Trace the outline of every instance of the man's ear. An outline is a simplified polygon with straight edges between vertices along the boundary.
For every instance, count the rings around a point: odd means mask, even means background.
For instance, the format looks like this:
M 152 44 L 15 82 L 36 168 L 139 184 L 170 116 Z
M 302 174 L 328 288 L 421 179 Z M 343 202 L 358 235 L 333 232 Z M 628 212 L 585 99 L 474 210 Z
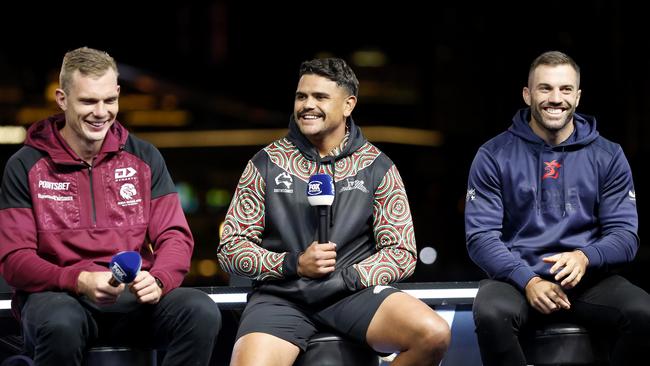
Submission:
M 357 99 L 355 96 L 351 95 L 346 98 L 345 102 L 344 111 L 344 115 L 346 118 L 350 116 L 352 112 L 356 105 Z
M 531 105 L 531 100 L 530 89 L 529 91 L 528 87 L 524 87 L 522 91 L 522 96 L 526 104 L 529 106 Z
M 67 111 L 67 96 L 65 92 L 61 89 L 56 89 L 55 94 L 55 98 L 56 102 L 63 111 Z

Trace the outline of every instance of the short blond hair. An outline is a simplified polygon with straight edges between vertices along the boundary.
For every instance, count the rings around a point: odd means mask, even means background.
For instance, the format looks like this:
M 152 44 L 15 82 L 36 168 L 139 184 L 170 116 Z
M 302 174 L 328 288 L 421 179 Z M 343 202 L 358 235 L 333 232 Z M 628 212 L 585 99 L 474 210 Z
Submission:
M 114 70 L 117 76 L 118 72 L 116 62 L 107 52 L 86 47 L 82 47 L 68 52 L 64 56 L 60 72 L 59 79 L 60 86 L 67 94 L 71 85 L 73 72 L 77 70 L 84 76 L 89 75 L 100 77 L 106 73 L 109 68 Z

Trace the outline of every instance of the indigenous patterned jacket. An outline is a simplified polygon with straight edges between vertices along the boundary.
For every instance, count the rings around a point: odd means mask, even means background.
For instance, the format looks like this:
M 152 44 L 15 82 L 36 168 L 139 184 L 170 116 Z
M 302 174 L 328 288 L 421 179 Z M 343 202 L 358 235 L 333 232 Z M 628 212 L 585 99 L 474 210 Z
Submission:
M 416 262 L 416 249 L 413 225 L 405 189 L 397 169 L 391 160 L 376 147 L 368 142 L 350 118 L 346 138 L 328 157 L 321 158 L 316 149 L 301 133 L 292 118 L 288 136 L 272 143 L 260 151 L 249 161 L 239 182 L 228 212 L 218 251 L 219 263 L 224 270 L 254 279 L 254 286 L 257 290 L 277 294 L 304 304 L 326 304 L 358 290 L 371 286 L 389 284 L 406 278 L 413 273 Z M 332 219 L 330 225 L 330 241 L 337 244 L 336 271 L 321 279 L 299 278 L 296 273 L 298 256 L 317 238 L 318 220 L 316 210 L 309 205 L 306 194 L 309 177 L 317 172 L 330 174 L 334 179 L 336 195 L 332 208 Z

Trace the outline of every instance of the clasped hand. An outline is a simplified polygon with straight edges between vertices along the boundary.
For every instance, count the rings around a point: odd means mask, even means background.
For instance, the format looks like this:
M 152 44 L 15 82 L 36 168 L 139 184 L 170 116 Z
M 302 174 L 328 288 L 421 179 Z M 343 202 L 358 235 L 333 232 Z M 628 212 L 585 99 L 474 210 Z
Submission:
M 525 288 L 526 296 L 528 301 L 533 308 L 544 314 L 548 314 L 561 309 L 569 309 L 571 305 L 567 295 L 564 290 L 574 288 L 580 281 L 586 272 L 587 266 L 589 261 L 585 254 L 581 251 L 575 250 L 576 251 L 560 253 L 547 257 L 543 258 L 544 262 L 553 264 L 549 271 L 554 277 L 555 281 L 560 281 L 559 284 L 548 281 L 539 277 L 535 277 L 529 281 Z
M 79 274 L 77 285 L 78 287 L 78 293 L 84 295 L 98 305 L 109 305 L 114 304 L 119 296 L 128 286 L 124 284 L 120 284 L 115 288 L 108 283 L 112 276 L 111 272 L 106 271 L 102 272 L 90 272 L 84 271 Z M 140 271 L 133 282 L 128 285 L 129 290 L 136 296 L 138 302 L 153 304 L 158 303 L 162 295 L 162 289 L 157 285 L 154 277 L 147 271 Z
M 321 278 L 334 271 L 336 262 L 336 244 L 331 242 L 320 244 L 315 241 L 299 256 L 297 269 L 298 275 L 302 277 L 313 278 Z
M 580 281 L 586 272 L 589 261 L 585 254 L 579 250 L 573 250 L 575 251 L 559 253 L 542 259 L 547 263 L 553 263 L 553 265 L 550 269 L 550 273 L 555 275 L 554 279 L 557 281 L 561 281 L 560 286 L 565 289 L 570 289 L 576 286 Z

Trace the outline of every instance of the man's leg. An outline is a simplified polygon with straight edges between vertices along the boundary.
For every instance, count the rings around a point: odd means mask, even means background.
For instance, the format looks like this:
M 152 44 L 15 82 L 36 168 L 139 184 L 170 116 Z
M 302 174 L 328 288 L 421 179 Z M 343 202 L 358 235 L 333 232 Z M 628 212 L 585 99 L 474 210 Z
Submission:
M 314 314 L 314 318 L 319 321 L 355 341 L 367 344 L 378 352 L 387 353 L 400 352 L 399 356 L 390 365 L 425 365 L 430 366 L 440 361 L 450 342 L 450 332 L 448 324 L 428 306 L 419 300 L 390 286 L 374 286 L 357 292 Z
M 77 299 L 64 292 L 43 292 L 31 294 L 28 296 L 21 310 L 21 321 L 26 347 L 29 353 L 33 356 L 36 365 L 80 365 L 82 360 L 84 350 L 89 339 L 97 337 L 97 326 L 89 312 L 81 305 Z
M 397 292 L 390 295 L 383 301 L 372 319 L 367 332 L 367 343 L 376 350 L 382 352 L 400 352 L 391 364 L 395 366 L 406 365 L 436 365 L 440 363 L 449 345 L 451 337 L 449 327 L 446 321 L 428 306 L 421 301 L 412 296 L 402 292 Z
M 272 366 L 291 366 L 299 355 L 300 351 L 306 349 L 308 339 L 317 332 L 314 324 L 300 307 L 282 298 L 268 294 L 255 293 L 250 296 L 246 307 L 242 315 L 231 360 L 231 366 L 255 366 L 259 365 Z
M 529 307 L 525 296 L 513 286 L 504 282 L 492 280 L 482 280 L 473 305 L 473 312 L 477 335 L 482 361 L 485 366 L 526 366 L 526 361 L 518 339 L 519 331 L 528 321 Z
M 634 285 L 621 276 L 614 275 L 592 284 L 588 283 L 584 284 L 589 287 L 584 290 L 577 288 L 580 292 L 572 302 L 573 313 L 580 322 L 592 329 L 605 332 L 615 341 L 610 360 L 612 365 L 633 365 L 646 358 L 646 354 L 650 346 L 650 295 L 642 289 Z
M 162 366 L 181 365 L 208 365 L 212 354 L 217 335 L 221 327 L 221 315 L 217 305 L 202 291 L 190 288 L 176 288 L 164 296 L 158 304 L 154 305 L 151 321 L 153 333 L 156 338 L 156 343 L 166 345 L 166 352 Z
M 264 333 L 248 333 L 237 340 L 234 346 L 230 366 L 260 365 L 271 366 L 291 366 L 301 351 L 299 347 L 287 341 L 272 335 Z

